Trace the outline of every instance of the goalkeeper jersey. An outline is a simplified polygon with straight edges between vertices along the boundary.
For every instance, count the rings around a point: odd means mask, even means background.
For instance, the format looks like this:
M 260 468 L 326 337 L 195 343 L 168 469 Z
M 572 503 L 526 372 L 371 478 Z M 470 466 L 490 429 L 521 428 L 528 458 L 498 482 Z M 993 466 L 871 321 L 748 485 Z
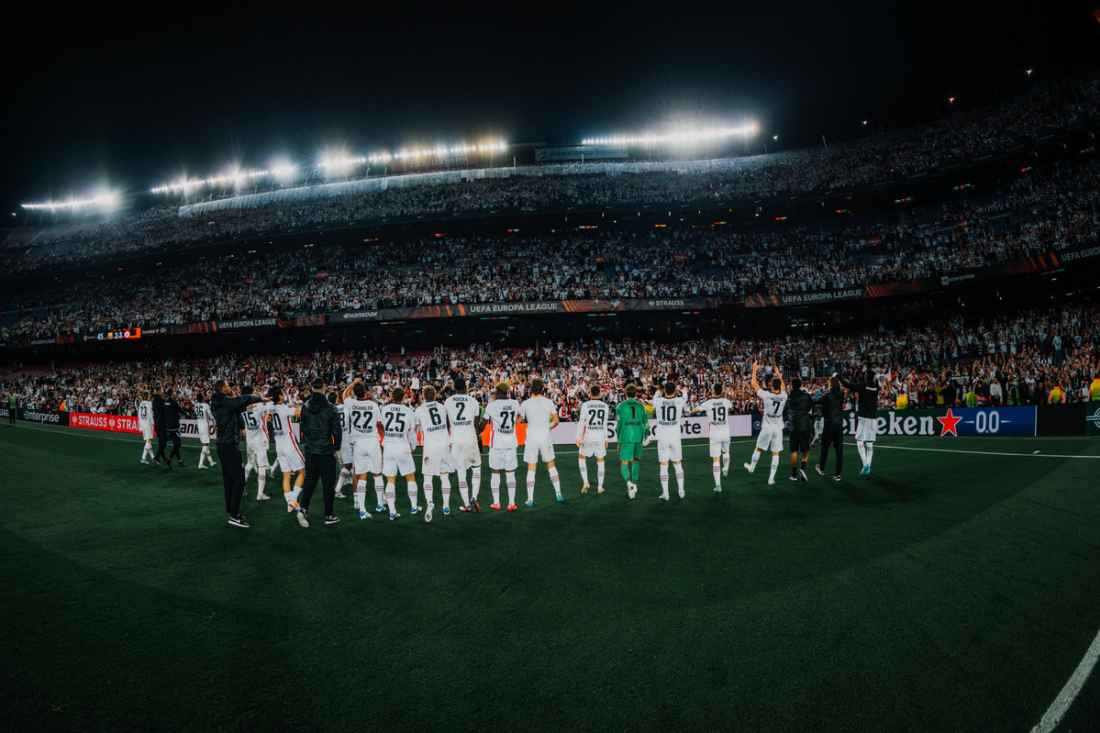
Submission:
M 617 423 L 616 427 L 617 439 L 619 443 L 642 443 L 648 431 L 649 419 L 644 405 L 636 399 L 629 399 L 616 406 L 616 417 Z

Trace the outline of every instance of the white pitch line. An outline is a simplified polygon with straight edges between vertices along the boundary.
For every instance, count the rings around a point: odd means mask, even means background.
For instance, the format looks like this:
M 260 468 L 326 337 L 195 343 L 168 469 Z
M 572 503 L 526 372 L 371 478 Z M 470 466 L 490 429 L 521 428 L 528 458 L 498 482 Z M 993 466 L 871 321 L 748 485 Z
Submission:
M 1039 722 L 1032 729 L 1032 733 L 1050 733 L 1059 725 L 1080 692 L 1100 658 L 1100 633 L 1099 631 L 1071 676 L 1046 711 Z
M 1038 458 L 1093 459 L 1100 460 L 1100 455 L 1066 454 L 1034 453 L 1006 452 L 979 450 L 970 450 L 903 446 L 884 445 L 876 443 L 875 448 L 880 449 L 918 451 L 923 452 L 932 452 L 979 455 Z M 850 442 L 845 445 L 856 446 L 855 442 Z

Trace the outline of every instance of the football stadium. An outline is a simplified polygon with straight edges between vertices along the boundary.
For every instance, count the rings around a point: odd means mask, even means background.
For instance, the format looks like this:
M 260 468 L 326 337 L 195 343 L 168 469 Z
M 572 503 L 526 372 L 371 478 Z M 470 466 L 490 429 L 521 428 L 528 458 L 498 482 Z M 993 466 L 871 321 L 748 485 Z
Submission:
M 1008 10 L 855 3 L 846 14 L 824 7 L 700 17 L 408 15 L 289 19 L 238 6 L 139 32 L 139 18 L 81 9 L 49 23 L 57 52 L 32 64 L 13 47 L 2 52 L 20 77 L 9 104 L 0 277 L 0 407 L 3 696 L 11 730 L 413 730 L 1100 731 L 1100 8 L 1028 2 Z

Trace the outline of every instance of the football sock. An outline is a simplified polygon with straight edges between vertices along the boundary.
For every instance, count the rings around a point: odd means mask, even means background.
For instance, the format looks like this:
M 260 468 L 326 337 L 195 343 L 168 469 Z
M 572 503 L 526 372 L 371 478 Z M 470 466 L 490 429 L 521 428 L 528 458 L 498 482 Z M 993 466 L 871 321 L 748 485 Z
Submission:
M 874 443 L 866 443 L 865 454 L 866 452 L 866 465 L 871 466 L 873 458 Z
M 774 454 L 773 453 L 771 460 L 770 468 L 769 473 L 769 481 L 773 481 L 776 475 L 778 469 L 779 463 L 779 456 Z
M 296 497 L 294 491 L 288 491 L 284 493 L 284 498 L 288 506 L 292 508 L 296 506 Z
M 662 495 L 668 495 L 669 476 L 667 464 L 661 464 L 659 471 L 660 483 L 662 490 Z
M 425 506 L 428 504 L 434 504 L 434 476 L 425 475 L 423 478 L 423 484 L 425 500 Z
M 866 455 L 865 447 L 863 442 L 857 442 L 856 445 L 859 456 L 860 456 L 862 465 L 866 466 L 868 461 Z
M 548 471 L 550 480 L 556 496 L 561 496 L 561 488 L 560 477 L 556 467 L 548 469 Z
M 492 496 L 493 504 L 500 504 L 500 473 L 495 471 L 491 473 L 490 486 Z
M 630 463 L 626 462 L 620 462 L 620 472 L 621 476 L 625 482 L 631 481 L 631 467 Z
M 673 465 L 678 489 L 682 491 L 686 489 L 684 471 L 681 463 L 674 463 Z
M 578 459 L 578 466 L 581 479 L 583 485 L 588 485 L 589 481 L 588 482 L 587 464 L 586 459 L 582 457 Z
M 349 471 L 345 468 L 341 468 L 337 484 L 338 489 L 342 488 L 349 480 Z
M 754 451 L 750 460 L 750 464 L 754 469 L 758 461 L 761 454 L 759 451 Z
M 387 482 L 384 491 L 385 499 L 390 515 L 396 514 L 396 491 L 395 484 Z
M 728 471 L 730 466 L 731 455 L 728 449 L 722 454 L 721 470 Z
M 418 495 L 419 489 L 415 480 L 407 482 L 407 493 L 410 501 L 411 507 L 416 508 L 418 505 Z
M 464 470 L 459 472 L 458 477 L 458 488 L 463 506 L 468 506 L 470 503 L 469 487 L 466 481 L 466 471 Z
M 477 501 L 479 496 L 480 488 L 481 471 L 480 467 L 474 467 L 472 471 L 470 488 L 472 501 Z
M 264 494 L 264 491 L 266 482 L 266 478 L 265 474 L 263 470 L 259 470 L 257 474 L 258 484 L 258 495 Z
M 605 463 L 602 461 L 597 461 L 597 483 L 598 489 L 602 489 L 604 485 L 605 469 Z
M 385 485 L 381 475 L 376 474 L 374 477 L 374 488 L 376 495 L 376 506 L 381 506 L 386 503 L 385 496 Z
M 356 510 L 365 510 L 366 490 L 366 480 L 360 479 L 356 484 L 354 496 L 354 505 Z
M 721 479 L 721 470 L 720 463 L 716 461 L 712 465 L 712 473 L 714 480 L 714 486 L 720 488 L 721 484 L 720 477 Z
M 527 501 L 533 501 L 535 480 L 535 470 L 528 470 L 526 476 L 526 495 Z
M 631 471 L 632 481 L 637 482 L 640 477 L 640 463 L 637 461 L 632 461 L 631 464 Z
M 443 506 L 449 508 L 451 492 L 451 487 L 449 475 L 445 474 L 440 476 L 440 482 L 443 501 Z
M 508 501 L 509 505 L 514 504 L 517 485 L 517 482 L 515 472 L 510 471 L 506 473 L 506 478 L 508 494 Z

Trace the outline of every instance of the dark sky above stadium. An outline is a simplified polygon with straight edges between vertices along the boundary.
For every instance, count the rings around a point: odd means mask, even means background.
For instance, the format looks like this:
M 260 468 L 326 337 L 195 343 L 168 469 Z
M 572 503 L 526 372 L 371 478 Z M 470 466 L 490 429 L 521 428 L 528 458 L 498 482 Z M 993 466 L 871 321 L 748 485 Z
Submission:
M 33 7 L 6 29 L 3 59 L 10 76 L 3 120 L 4 174 L 0 195 L 8 211 L 20 202 L 81 193 L 101 181 L 128 190 L 143 189 L 187 171 L 194 175 L 213 174 L 235 159 L 246 166 L 264 166 L 275 153 L 312 163 L 324 145 L 344 144 L 354 151 L 499 134 L 510 141 L 578 142 L 582 136 L 640 130 L 683 115 L 716 120 L 756 119 L 786 147 L 865 134 L 858 121 L 867 117 L 881 130 L 944 114 L 947 95 L 956 95 L 962 108 L 1022 89 L 1025 67 L 1035 67 L 1036 79 L 1073 72 L 1096 62 L 1100 48 L 1100 26 L 1091 15 L 1100 3 L 1046 2 L 1021 3 L 911 2 L 729 4 L 722 14 L 701 14 L 668 2 L 653 10 L 639 3 L 617 9 L 533 4 L 538 14 L 500 11 L 488 5 L 464 6 L 461 13 L 402 5 L 408 12 L 379 16 L 375 3 L 360 3 L 353 12 L 324 3 L 294 16 L 279 15 L 275 4 L 201 12 L 186 5 L 164 6 L 165 16 L 150 16 L 148 4 L 137 9 Z

